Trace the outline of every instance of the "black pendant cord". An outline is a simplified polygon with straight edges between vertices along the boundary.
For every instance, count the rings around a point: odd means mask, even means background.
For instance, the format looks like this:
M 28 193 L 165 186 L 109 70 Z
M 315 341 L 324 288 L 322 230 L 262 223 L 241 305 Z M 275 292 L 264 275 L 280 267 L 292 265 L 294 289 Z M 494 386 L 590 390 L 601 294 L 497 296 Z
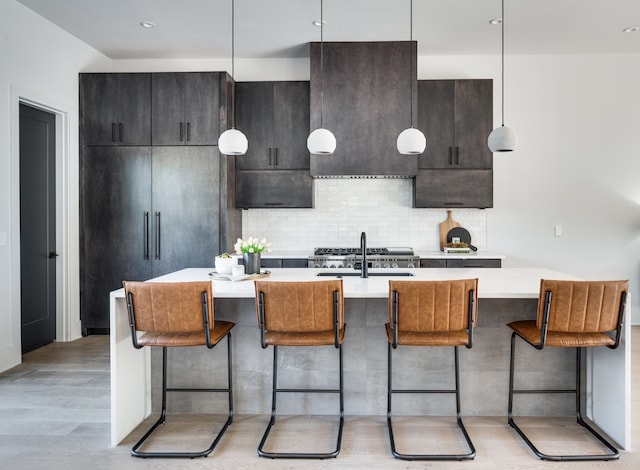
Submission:
M 505 67 L 504 66 L 504 43 L 505 45 L 504 38 L 504 27 L 505 23 L 504 12 L 504 0 L 502 0 L 502 8 L 501 31 L 501 65 L 502 69 L 501 74 L 501 91 L 502 101 L 501 105 L 502 111 L 502 127 L 504 127 L 504 75 L 505 77 L 504 71 Z
M 232 0 L 232 10 L 231 14 L 232 20 L 232 42 L 231 46 L 232 58 L 232 69 L 231 78 L 235 81 L 234 57 L 235 55 L 235 0 Z M 234 106 L 232 118 L 232 129 L 235 129 L 236 118 L 235 113 L 235 102 Z M 235 90 L 234 92 L 234 102 L 235 100 Z
M 410 88 L 410 127 L 413 128 L 413 74 L 414 74 L 412 58 L 412 54 L 409 54 L 410 66 L 410 78 L 409 82 Z M 410 43 L 409 47 L 412 48 L 413 36 L 413 0 L 410 0 Z
M 320 55 L 321 67 L 320 74 L 321 96 L 320 94 L 321 102 L 321 109 L 320 124 L 320 128 L 323 128 L 323 80 L 323 31 L 324 27 L 323 6 L 323 0 L 321 0 L 321 11 L 320 20 L 321 38 L 320 51 Z

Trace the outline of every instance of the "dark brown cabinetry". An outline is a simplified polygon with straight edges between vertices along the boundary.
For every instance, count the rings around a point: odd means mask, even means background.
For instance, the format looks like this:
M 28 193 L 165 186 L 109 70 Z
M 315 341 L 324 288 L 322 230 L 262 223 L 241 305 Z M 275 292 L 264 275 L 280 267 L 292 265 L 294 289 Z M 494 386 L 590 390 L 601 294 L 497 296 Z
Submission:
M 187 267 L 212 266 L 214 257 L 221 252 L 230 251 L 234 242 L 241 233 L 241 211 L 234 209 L 235 162 L 233 158 L 220 155 L 217 146 L 208 145 L 188 146 L 163 145 L 145 146 L 121 145 L 89 145 L 83 133 L 81 140 L 84 144 L 80 150 L 80 281 L 82 334 L 107 333 L 109 328 L 109 292 L 120 287 L 123 279 L 143 280 Z M 215 99 L 204 106 L 202 122 L 216 123 L 216 128 L 206 132 L 218 136 L 221 127 L 226 127 L 229 111 L 227 106 L 230 80 L 225 73 L 203 73 L 202 77 L 189 73 L 190 93 L 207 101 L 215 88 Z M 80 115 L 86 118 L 88 109 L 94 105 L 81 92 Z M 162 120 L 155 105 L 149 122 Z M 214 75 L 219 86 L 211 87 L 211 79 Z M 82 117 L 80 124 L 81 131 L 88 128 Z M 193 143 L 195 128 L 191 128 L 191 140 L 185 143 Z M 157 83 L 149 77 L 149 84 Z
M 124 73 L 102 74 L 86 73 L 80 75 L 80 101 L 85 104 L 80 108 L 81 137 L 83 145 L 99 145 L 103 146 L 126 145 L 151 145 L 151 74 L 145 73 Z
M 465 259 L 457 258 L 448 259 L 440 258 L 425 258 L 420 260 L 420 267 L 423 268 L 501 268 L 501 259 L 497 258 L 469 258 Z
M 268 169 L 309 169 L 309 153 L 305 143 L 309 132 L 309 82 L 299 82 L 246 82 L 236 83 L 236 127 L 250 137 L 250 144 L 246 154 L 236 159 L 236 169 L 245 170 Z
M 492 155 L 487 146 L 487 138 L 492 129 L 493 113 L 492 80 L 427 80 L 418 82 L 418 127 L 424 132 L 427 139 L 427 148 L 424 154 L 418 157 L 419 170 L 414 183 L 414 207 L 440 208 L 445 207 L 464 207 L 485 208 L 493 206 L 493 188 Z
M 245 82 L 236 84 L 236 127 L 241 130 L 249 137 L 249 147 L 247 153 L 236 158 L 236 206 L 240 208 L 308 208 L 313 206 L 313 181 L 309 173 L 309 153 L 306 146 L 306 139 L 309 132 L 309 82 Z
M 311 73 L 311 130 L 320 127 L 321 94 L 323 97 L 323 126 L 333 132 L 338 142 L 334 155 L 311 155 L 311 172 L 313 176 L 357 175 L 414 176 L 417 171 L 417 156 L 399 155 L 396 146 L 398 134 L 411 124 L 411 110 L 414 110 L 414 123 L 417 108 L 416 53 L 416 42 L 401 42 L 338 42 L 324 43 L 323 57 L 322 90 L 320 80 L 320 43 L 312 43 L 310 51 Z
M 221 77 L 222 73 L 216 72 L 195 72 L 191 73 L 152 73 L 152 102 L 153 110 L 152 127 L 153 145 L 216 145 L 220 132 L 220 117 L 219 110 L 221 89 L 225 84 Z

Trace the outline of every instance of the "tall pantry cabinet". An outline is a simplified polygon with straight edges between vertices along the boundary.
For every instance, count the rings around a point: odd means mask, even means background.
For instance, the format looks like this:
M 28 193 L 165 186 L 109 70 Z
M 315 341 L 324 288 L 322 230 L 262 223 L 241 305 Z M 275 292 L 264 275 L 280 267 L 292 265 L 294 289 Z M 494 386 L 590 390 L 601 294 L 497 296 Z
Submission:
M 241 213 L 235 207 L 234 195 L 235 165 L 233 157 L 221 156 L 216 145 L 218 134 L 226 128 L 230 112 L 229 105 L 233 86 L 229 74 L 216 72 L 165 74 L 80 74 L 80 183 L 81 317 L 83 334 L 101 334 L 109 331 L 109 291 L 120 288 L 122 280 L 144 280 L 183 268 L 212 266 L 215 255 L 231 249 L 236 237 L 241 234 Z M 168 109 L 180 108 L 179 113 L 168 116 Z M 185 94 L 204 98 L 198 100 L 184 99 Z M 191 111 L 189 102 L 197 109 Z M 135 118 L 123 118 L 133 114 Z

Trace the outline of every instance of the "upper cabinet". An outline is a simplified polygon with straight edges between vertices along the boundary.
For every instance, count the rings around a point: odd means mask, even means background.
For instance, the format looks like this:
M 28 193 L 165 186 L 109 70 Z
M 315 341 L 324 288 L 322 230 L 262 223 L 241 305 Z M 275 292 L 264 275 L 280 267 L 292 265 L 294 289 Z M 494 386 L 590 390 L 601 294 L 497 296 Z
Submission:
M 454 207 L 481 208 L 493 207 L 493 174 L 492 167 L 493 155 L 488 148 L 487 139 L 493 124 L 493 103 L 492 80 L 482 80 L 427 80 L 418 82 L 418 126 L 425 134 L 427 141 L 425 153 L 418 157 L 419 170 L 414 181 L 414 206 L 422 208 L 450 208 Z
M 191 73 L 153 73 L 152 78 L 152 102 L 153 112 L 152 127 L 153 145 L 217 145 L 218 138 L 220 133 L 220 98 L 221 92 L 226 92 L 220 88 L 226 86 L 226 81 L 220 79 L 223 73 L 215 72 L 193 72 Z
M 82 145 L 97 146 L 132 145 L 151 145 L 151 74 L 145 73 L 82 73 L 80 77 L 79 85 L 80 93 L 80 100 L 83 105 L 80 109 L 80 120 Z
M 417 172 L 417 157 L 398 154 L 396 143 L 399 133 L 411 125 L 411 110 L 414 110 L 414 124 L 417 114 L 416 42 L 324 42 L 321 73 L 321 43 L 311 43 L 310 53 L 311 79 L 311 130 L 321 127 L 321 106 L 323 111 L 322 126 L 335 134 L 337 145 L 334 155 L 311 155 L 311 176 L 414 176 Z
M 418 167 L 426 169 L 448 169 L 463 168 L 492 169 L 492 155 L 486 142 L 493 125 L 493 108 L 492 79 L 483 80 L 422 80 L 418 82 L 418 127 L 426 135 L 427 147 L 424 153 L 418 157 Z
M 293 81 L 291 82 L 236 82 L 236 128 L 242 131 L 249 138 L 249 146 L 246 154 L 236 158 L 236 170 L 284 169 L 309 169 L 309 153 L 306 146 L 306 141 L 309 131 L 309 81 Z

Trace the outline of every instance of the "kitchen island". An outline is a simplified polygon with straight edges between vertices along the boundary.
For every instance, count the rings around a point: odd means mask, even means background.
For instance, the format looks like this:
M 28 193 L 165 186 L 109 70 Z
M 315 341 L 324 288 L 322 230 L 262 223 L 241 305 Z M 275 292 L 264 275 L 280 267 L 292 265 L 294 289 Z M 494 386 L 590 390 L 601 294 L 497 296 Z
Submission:
M 472 349 L 460 348 L 462 415 L 504 416 L 506 421 L 510 330 L 504 324 L 517 319 L 535 318 L 540 279 L 577 279 L 571 276 L 547 269 L 528 268 L 476 269 L 436 269 L 397 269 L 415 274 L 407 280 L 426 280 L 478 278 L 479 315 Z M 345 364 L 345 413 L 353 415 L 384 415 L 386 411 L 386 357 L 387 345 L 384 324 L 387 320 L 388 276 L 375 276 L 381 270 L 369 269 L 370 277 L 347 276 L 343 277 L 347 330 L 343 348 Z M 158 409 L 160 351 L 144 348 L 136 351 L 132 346 L 123 289 L 111 292 L 111 444 L 116 445 L 153 411 Z M 235 412 L 239 414 L 265 414 L 270 413 L 271 351 L 260 348 L 255 309 L 255 295 L 253 281 L 230 282 L 214 280 L 215 318 L 233 321 L 233 364 Z M 585 413 L 623 448 L 630 446 L 630 325 L 626 321 L 620 348 L 616 350 L 606 348 L 590 350 L 586 358 Z M 540 353 L 522 345 L 517 349 L 520 385 L 571 387 L 574 380 L 574 349 L 546 348 Z M 424 385 L 417 367 L 427 369 L 431 386 L 450 386 L 453 355 L 450 348 L 430 349 L 405 347 L 399 349 L 393 367 L 399 374 L 417 380 L 416 386 Z M 169 372 L 170 382 L 178 385 L 225 375 L 224 348 L 203 348 L 174 349 Z M 286 383 L 288 371 L 305 372 L 305 380 L 312 385 L 321 384 L 326 371 L 335 368 L 335 348 L 329 347 L 311 352 L 300 347 L 288 354 L 284 349 L 281 355 L 284 362 L 279 378 Z M 572 415 L 574 397 L 540 395 L 514 402 L 518 414 L 533 415 L 555 414 Z M 429 413 L 446 415 L 455 413 L 451 398 L 434 396 L 420 401 L 401 400 L 393 407 L 401 414 Z M 281 413 L 333 413 L 336 398 L 319 396 L 311 400 L 289 400 L 280 407 Z M 329 269 L 270 269 L 269 280 L 294 281 L 329 279 L 316 275 Z M 159 277 L 152 281 L 173 282 L 210 279 L 211 268 L 190 268 Z M 224 400 L 202 403 L 197 396 L 191 400 L 170 402 L 170 411 L 203 412 L 219 405 L 224 409 Z M 625 318 L 630 318 L 629 301 Z

